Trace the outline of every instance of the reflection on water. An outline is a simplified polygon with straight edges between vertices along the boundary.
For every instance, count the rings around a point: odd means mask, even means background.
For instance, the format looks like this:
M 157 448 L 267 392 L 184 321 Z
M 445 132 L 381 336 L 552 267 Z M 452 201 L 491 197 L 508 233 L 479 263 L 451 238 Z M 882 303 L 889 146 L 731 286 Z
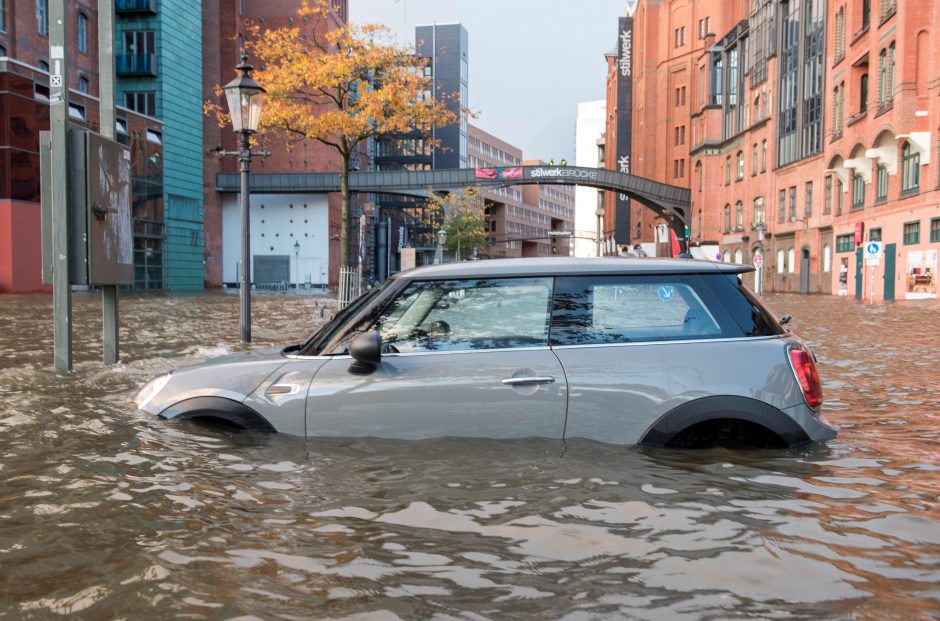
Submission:
M 0 618 L 37 618 L 73 614 L 91 618 L 214 617 L 388 619 L 562 618 L 566 619 L 935 618 L 940 616 L 940 419 L 938 306 L 932 301 L 868 307 L 844 300 L 782 296 L 768 298 L 775 311 L 794 315 L 795 328 L 817 351 L 825 384 L 827 416 L 841 428 L 838 441 L 797 450 L 752 452 L 647 450 L 576 442 L 563 449 L 551 441 L 465 441 L 404 442 L 315 440 L 248 434 L 233 436 L 160 421 L 135 411 L 127 400 L 147 379 L 164 370 L 238 349 L 237 297 L 226 295 L 123 298 L 122 364 L 108 369 L 97 363 L 101 316 L 97 296 L 76 295 L 76 372 L 66 378 L 51 371 L 51 297 L 0 296 Z M 256 347 L 301 340 L 318 325 L 322 298 L 273 295 L 254 299 Z

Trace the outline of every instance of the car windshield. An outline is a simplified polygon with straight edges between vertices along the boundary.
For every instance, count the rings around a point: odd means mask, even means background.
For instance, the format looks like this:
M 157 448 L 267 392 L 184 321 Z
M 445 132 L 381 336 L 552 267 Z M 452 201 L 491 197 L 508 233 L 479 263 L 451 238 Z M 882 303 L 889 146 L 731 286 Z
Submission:
M 336 337 L 347 329 L 360 313 L 392 286 L 395 281 L 390 279 L 379 286 L 361 295 L 349 304 L 346 308 L 342 310 L 298 349 L 306 355 L 317 355 L 322 353 L 324 347 Z

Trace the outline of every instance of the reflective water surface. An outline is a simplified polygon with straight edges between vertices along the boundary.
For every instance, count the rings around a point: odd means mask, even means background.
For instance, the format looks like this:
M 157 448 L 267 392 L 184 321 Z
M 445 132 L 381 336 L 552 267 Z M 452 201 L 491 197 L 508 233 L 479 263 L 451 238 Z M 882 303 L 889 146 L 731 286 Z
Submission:
M 827 619 L 940 618 L 940 306 L 934 301 L 871 306 L 823 297 L 770 296 L 771 309 L 794 316 L 794 329 L 817 350 L 826 393 L 825 415 L 841 429 L 838 441 L 793 451 L 685 451 L 626 448 L 585 442 L 511 441 L 442 440 L 431 442 L 325 441 L 263 435 L 231 435 L 163 422 L 137 412 L 128 400 L 147 379 L 168 369 L 239 349 L 236 295 L 122 297 L 122 364 L 107 369 L 99 363 L 100 303 L 94 294 L 75 295 L 76 371 L 67 377 L 51 371 L 51 296 L 0 296 L 0 618 L 196 618 L 483 619 Z M 301 340 L 319 324 L 323 298 L 272 295 L 255 297 L 254 347 Z

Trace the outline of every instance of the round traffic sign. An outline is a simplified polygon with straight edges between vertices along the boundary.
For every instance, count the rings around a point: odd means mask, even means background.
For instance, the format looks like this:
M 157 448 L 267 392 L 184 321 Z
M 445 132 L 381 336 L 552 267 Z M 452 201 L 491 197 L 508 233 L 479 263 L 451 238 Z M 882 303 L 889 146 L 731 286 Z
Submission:
M 756 268 L 761 268 L 763 263 L 763 258 L 762 254 L 755 254 L 754 258 L 753 259 L 753 263 Z

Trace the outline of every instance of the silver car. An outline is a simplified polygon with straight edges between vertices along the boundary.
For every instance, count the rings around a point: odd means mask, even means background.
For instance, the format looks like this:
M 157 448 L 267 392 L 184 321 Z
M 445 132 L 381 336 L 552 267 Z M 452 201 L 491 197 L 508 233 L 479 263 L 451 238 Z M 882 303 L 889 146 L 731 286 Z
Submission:
M 752 267 L 687 260 L 641 259 L 583 259 L 555 258 L 466 262 L 426 267 L 401 273 L 355 301 L 306 342 L 282 349 L 233 354 L 163 376 L 146 385 L 135 398 L 138 408 L 167 419 L 215 420 L 245 428 L 272 430 L 304 436 L 365 436 L 400 439 L 451 437 L 590 439 L 610 443 L 684 447 L 738 444 L 780 446 L 832 439 L 836 433 L 820 416 L 821 386 L 811 350 L 778 322 L 742 284 L 739 277 Z

